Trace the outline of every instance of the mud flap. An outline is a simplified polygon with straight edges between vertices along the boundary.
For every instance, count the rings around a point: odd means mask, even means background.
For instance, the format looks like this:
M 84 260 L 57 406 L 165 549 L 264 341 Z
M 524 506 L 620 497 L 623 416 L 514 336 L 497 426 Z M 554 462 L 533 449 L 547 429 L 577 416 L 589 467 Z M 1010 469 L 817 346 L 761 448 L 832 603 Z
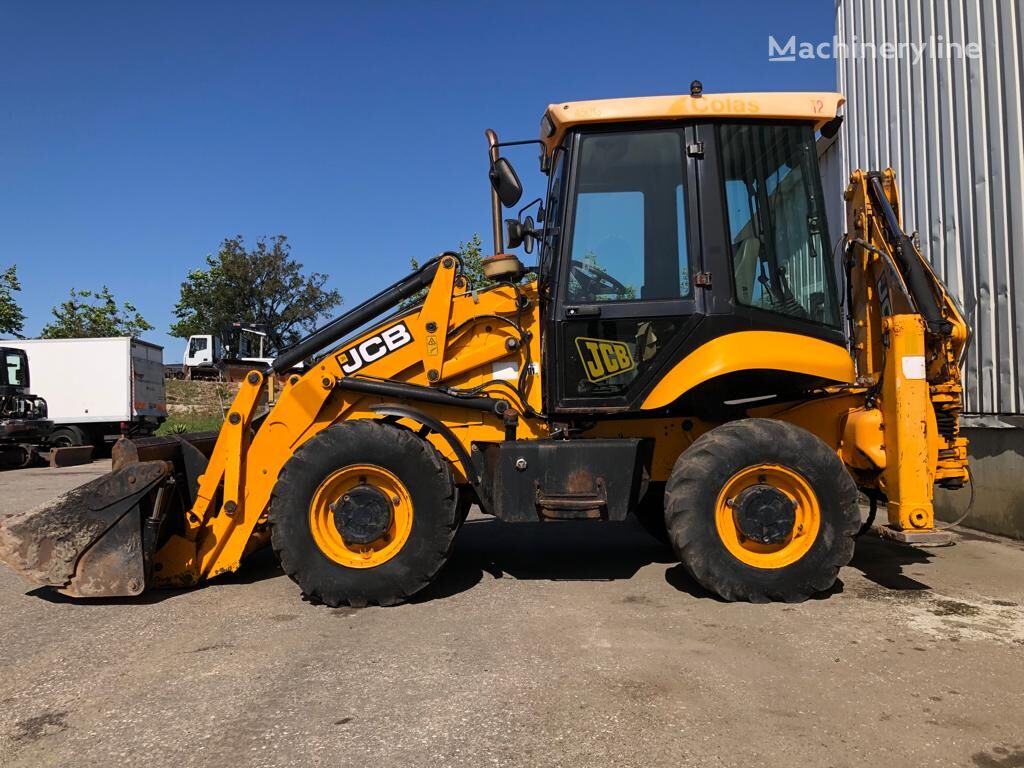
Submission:
M 66 493 L 50 503 L 10 517 L 0 523 L 0 560 L 32 582 L 54 587 L 71 596 L 87 597 L 134 596 L 145 590 L 146 559 L 141 532 L 142 500 L 172 473 L 173 465 L 165 461 L 148 461 L 128 465 Z

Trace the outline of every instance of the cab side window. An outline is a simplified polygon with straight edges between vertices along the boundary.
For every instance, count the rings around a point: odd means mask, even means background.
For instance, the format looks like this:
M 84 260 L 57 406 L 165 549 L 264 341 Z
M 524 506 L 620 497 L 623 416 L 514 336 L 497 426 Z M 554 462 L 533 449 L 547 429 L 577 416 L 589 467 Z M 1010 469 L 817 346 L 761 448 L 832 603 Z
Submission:
M 835 274 L 833 270 L 812 128 L 801 125 L 726 124 L 720 127 L 720 142 L 737 302 L 750 307 L 831 326 L 839 326 L 839 318 Z

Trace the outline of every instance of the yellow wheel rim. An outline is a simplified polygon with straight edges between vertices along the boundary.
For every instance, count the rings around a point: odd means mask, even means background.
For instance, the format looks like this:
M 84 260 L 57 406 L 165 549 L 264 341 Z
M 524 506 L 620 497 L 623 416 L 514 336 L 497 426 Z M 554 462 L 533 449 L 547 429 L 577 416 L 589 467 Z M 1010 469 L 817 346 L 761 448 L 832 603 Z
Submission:
M 718 535 L 730 553 L 744 564 L 763 569 L 776 569 L 783 568 L 799 560 L 809 551 L 817 537 L 821 523 L 821 514 L 816 495 L 807 480 L 799 474 L 783 466 L 771 464 L 763 464 L 745 468 L 731 477 L 724 486 L 716 501 L 715 520 Z M 744 537 L 732 505 L 738 494 L 755 485 L 768 485 L 781 492 L 795 504 L 795 519 L 792 529 L 784 540 L 776 543 L 765 544 Z
M 320 484 L 313 496 L 309 511 L 309 525 L 315 543 L 326 556 L 340 565 L 351 568 L 371 568 L 389 561 L 403 548 L 411 532 L 413 517 L 412 499 L 404 484 L 391 472 L 378 465 L 349 465 L 333 472 Z M 344 496 L 358 486 L 369 486 L 384 495 L 390 505 L 391 521 L 386 534 L 367 544 L 350 544 L 345 541 L 336 525 L 333 505 L 337 505 Z

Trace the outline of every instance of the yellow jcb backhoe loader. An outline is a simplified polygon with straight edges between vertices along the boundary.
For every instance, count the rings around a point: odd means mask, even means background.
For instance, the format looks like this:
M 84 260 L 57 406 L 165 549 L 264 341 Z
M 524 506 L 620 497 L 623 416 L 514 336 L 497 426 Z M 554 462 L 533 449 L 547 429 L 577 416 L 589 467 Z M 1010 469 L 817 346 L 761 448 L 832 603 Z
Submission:
M 859 528 L 858 490 L 887 503 L 888 530 L 906 542 L 934 539 L 933 490 L 967 483 L 966 440 L 959 436 L 960 362 L 969 335 L 962 313 L 903 229 L 894 172 L 853 172 L 846 192 L 847 234 L 838 267 L 827 224 L 815 140 L 840 130 L 842 97 L 832 93 L 706 95 L 696 82 L 689 95 L 554 104 L 543 114 L 539 141 L 540 155 L 547 195 L 503 223 L 500 212 L 519 203 L 522 187 L 494 132 L 488 131 L 495 250 L 484 266 L 494 284 L 480 290 L 469 283 L 458 255 L 449 251 L 315 332 L 275 359 L 274 373 L 312 359 L 305 373 L 290 376 L 270 408 L 263 395 L 268 372 L 249 372 L 219 433 L 120 441 L 110 473 L 43 507 L 11 516 L 0 529 L 0 558 L 30 579 L 76 597 L 137 595 L 146 589 L 192 586 L 237 569 L 249 553 L 270 542 L 283 568 L 310 598 L 331 605 L 395 604 L 426 586 L 440 570 L 471 504 L 503 521 L 619 521 L 632 513 L 665 538 L 697 582 L 728 600 L 800 600 L 829 587 L 852 555 Z M 532 250 L 539 243 L 538 263 L 527 268 L 506 249 Z M 423 301 L 411 309 L 397 309 L 425 289 Z

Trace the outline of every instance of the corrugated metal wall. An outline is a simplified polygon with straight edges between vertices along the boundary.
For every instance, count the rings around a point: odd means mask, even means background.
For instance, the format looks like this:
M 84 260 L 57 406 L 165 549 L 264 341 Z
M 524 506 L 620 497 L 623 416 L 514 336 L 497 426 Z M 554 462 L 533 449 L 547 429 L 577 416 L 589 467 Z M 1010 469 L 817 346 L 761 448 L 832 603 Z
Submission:
M 889 43 L 939 41 L 981 44 L 981 59 L 923 57 L 915 64 L 909 55 L 899 58 L 837 56 L 838 88 L 848 97 L 847 118 L 841 137 L 843 169 L 894 167 L 902 183 L 905 228 L 919 231 L 923 249 L 951 290 L 960 297 L 975 333 L 966 364 L 966 405 L 968 413 L 1024 415 L 1024 146 L 1022 104 L 1024 89 L 1024 13 L 1020 0 L 836 0 L 837 37 L 842 43 Z

